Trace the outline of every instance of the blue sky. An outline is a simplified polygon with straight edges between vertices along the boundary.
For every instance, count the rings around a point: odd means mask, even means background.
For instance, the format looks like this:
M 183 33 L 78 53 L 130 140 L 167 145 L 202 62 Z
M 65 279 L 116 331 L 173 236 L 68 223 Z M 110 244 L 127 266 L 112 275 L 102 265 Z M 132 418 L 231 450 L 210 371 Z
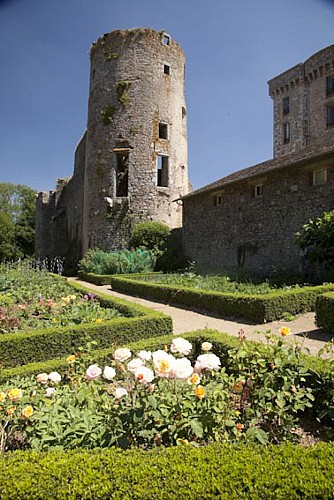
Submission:
M 74 150 L 86 127 L 89 77 L 89 52 L 91 44 L 101 35 L 112 30 L 136 27 L 147 27 L 159 30 L 165 29 L 184 49 L 187 59 L 186 84 L 189 154 L 189 175 L 194 187 L 198 188 L 237 170 L 272 158 L 272 102 L 268 94 L 267 81 L 287 69 L 305 60 L 315 52 L 334 43 L 334 0 L 205 0 L 74 0 L 0 0 L 0 181 L 28 185 L 37 190 L 54 189 L 56 178 L 72 175 Z

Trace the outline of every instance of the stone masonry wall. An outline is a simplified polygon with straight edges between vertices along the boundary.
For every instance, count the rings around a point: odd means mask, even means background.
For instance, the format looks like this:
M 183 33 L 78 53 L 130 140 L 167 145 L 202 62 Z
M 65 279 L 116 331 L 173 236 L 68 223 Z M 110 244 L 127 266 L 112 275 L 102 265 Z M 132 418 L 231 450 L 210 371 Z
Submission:
M 326 95 L 326 78 L 334 75 L 334 44 L 318 52 L 308 59 L 305 63 L 301 63 L 269 81 L 269 93 L 273 99 L 274 121 L 274 158 L 310 147 L 331 142 L 333 134 L 333 127 L 327 127 L 326 120 L 326 107 L 328 103 L 334 104 L 333 96 L 328 99 Z M 290 127 L 290 142 L 284 143 L 283 126 L 288 123 Z M 283 113 L 283 101 L 287 96 L 290 100 L 290 113 Z
M 132 29 L 112 32 L 100 38 L 93 46 L 91 52 L 91 76 L 87 133 L 83 224 L 84 250 L 95 246 L 108 251 L 127 247 L 131 227 L 138 221 L 155 220 L 163 222 L 172 228 L 180 226 L 182 221 L 181 207 L 172 201 L 188 192 L 186 112 L 184 93 L 184 54 L 179 45 L 163 33 L 148 29 Z M 122 154 L 127 156 L 128 191 L 122 195 L 117 194 L 117 157 Z M 158 153 L 169 157 L 168 186 L 157 186 L 157 157 Z M 167 125 L 167 138 L 159 138 L 159 122 Z
M 269 171 L 265 174 L 231 183 L 218 190 L 187 197 L 183 200 L 184 208 L 183 233 L 184 248 L 186 255 L 204 269 L 217 271 L 243 268 L 262 273 L 274 268 L 301 270 L 302 260 L 298 247 L 294 243 L 294 235 L 308 220 L 334 208 L 334 152 L 331 157 L 319 162 L 306 162 Z M 317 186 L 312 185 L 313 171 L 320 168 L 327 168 L 328 183 Z M 263 196 L 254 197 L 255 186 L 263 183 Z M 213 196 L 221 196 L 221 205 L 214 206 Z

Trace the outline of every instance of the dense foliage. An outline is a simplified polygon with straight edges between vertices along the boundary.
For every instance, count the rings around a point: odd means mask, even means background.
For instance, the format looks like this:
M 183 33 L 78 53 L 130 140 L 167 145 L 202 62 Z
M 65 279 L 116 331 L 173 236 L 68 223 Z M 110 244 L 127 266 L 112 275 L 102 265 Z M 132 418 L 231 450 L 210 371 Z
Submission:
M 34 255 L 35 227 L 35 191 L 29 187 L 22 185 L 16 185 L 8 183 L 0 183 L 0 262 L 6 260 L 15 260 L 21 257 Z
M 40 451 L 60 447 L 72 449 L 78 446 L 89 448 L 115 446 L 123 448 L 140 447 L 147 448 L 191 443 L 195 445 L 231 441 L 257 441 L 263 444 L 296 438 L 292 431 L 304 409 L 312 406 L 312 390 L 305 384 L 308 370 L 302 359 L 300 349 L 276 336 L 267 335 L 268 343 L 265 355 L 261 345 L 249 347 L 241 332 L 239 344 L 228 352 L 230 362 L 228 373 L 217 355 L 212 352 L 212 342 L 203 342 L 201 346 L 202 353 L 189 359 L 194 346 L 187 340 L 180 337 L 173 339 L 169 349 L 152 351 L 142 350 L 135 355 L 127 348 L 116 349 L 108 365 L 100 367 L 94 360 L 94 352 L 89 344 L 87 357 L 82 347 L 80 354 L 70 354 L 67 359 L 68 369 L 64 377 L 57 372 L 37 374 L 36 379 L 17 379 L 2 386 L 0 393 L 1 404 L 0 425 L 2 451 L 19 447 L 32 447 Z M 289 328 L 281 328 L 281 337 L 289 333 Z
M 103 275 L 120 274 L 128 274 L 133 273 L 148 272 L 153 270 L 156 259 L 153 253 L 149 250 L 139 248 L 135 250 L 125 250 L 118 252 L 107 252 L 97 249 L 92 249 L 88 251 L 80 262 L 80 268 L 85 272 Z
M 161 255 L 166 249 L 167 245 L 167 241 L 170 235 L 170 229 L 164 224 L 160 222 L 149 221 L 137 224 L 133 230 L 130 240 L 130 246 L 135 248 L 144 247 L 154 251 L 155 255 Z
M 296 241 L 298 245 L 304 253 L 305 266 L 305 270 L 311 278 L 321 280 L 326 279 L 332 281 L 334 280 L 334 211 L 329 212 L 325 212 L 322 216 L 315 219 L 311 219 L 303 226 L 301 231 L 296 234 Z

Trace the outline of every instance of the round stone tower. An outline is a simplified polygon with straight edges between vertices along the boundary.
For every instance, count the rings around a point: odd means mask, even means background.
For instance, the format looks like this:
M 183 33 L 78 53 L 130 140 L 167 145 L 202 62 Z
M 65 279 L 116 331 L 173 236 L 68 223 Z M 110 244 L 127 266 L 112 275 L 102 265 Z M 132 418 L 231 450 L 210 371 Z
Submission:
M 103 36 L 91 47 L 91 67 L 85 169 L 83 223 L 83 250 L 94 247 L 109 250 L 121 249 L 127 245 L 131 229 L 135 223 L 149 220 L 160 221 L 172 228 L 181 226 L 182 207 L 175 200 L 188 193 L 186 108 L 184 94 L 185 60 L 183 49 L 166 33 L 148 29 L 116 30 Z

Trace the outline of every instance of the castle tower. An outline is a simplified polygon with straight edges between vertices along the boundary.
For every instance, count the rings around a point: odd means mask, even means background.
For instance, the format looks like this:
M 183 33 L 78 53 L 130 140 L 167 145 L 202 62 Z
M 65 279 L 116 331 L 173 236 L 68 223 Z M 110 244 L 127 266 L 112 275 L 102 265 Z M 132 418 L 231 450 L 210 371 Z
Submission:
M 84 185 L 83 222 L 83 250 L 94 247 L 109 250 L 121 249 L 127 245 L 131 228 L 137 222 L 151 220 L 163 222 L 172 228 L 182 226 L 182 208 L 174 200 L 188 193 L 186 108 L 184 94 L 185 58 L 181 47 L 166 33 L 148 29 L 115 30 L 98 39 L 91 49 L 91 66 Z
M 311 147 L 318 149 L 333 144 L 334 108 L 334 45 L 331 45 L 313 55 L 305 62 L 297 65 L 269 81 L 269 93 L 273 100 L 274 116 L 274 158 Z

